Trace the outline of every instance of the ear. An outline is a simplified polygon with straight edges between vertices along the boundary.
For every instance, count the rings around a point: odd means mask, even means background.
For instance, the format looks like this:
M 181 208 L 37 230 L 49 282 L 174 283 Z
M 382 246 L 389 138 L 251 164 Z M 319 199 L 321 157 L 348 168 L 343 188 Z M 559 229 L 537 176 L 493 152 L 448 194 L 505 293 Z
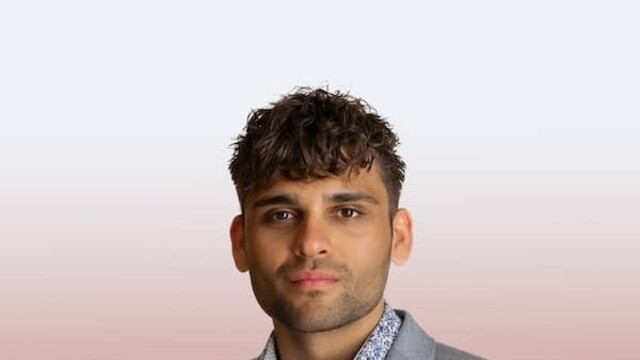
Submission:
M 231 223 L 230 230 L 230 235 L 232 246 L 232 251 L 236 268 L 241 272 L 245 272 L 248 270 L 248 266 L 245 249 L 244 238 L 243 218 L 241 214 L 234 217 Z
M 392 220 L 392 240 L 391 259 L 395 265 L 403 265 L 408 259 L 410 255 L 413 243 L 413 222 L 410 213 L 405 209 L 398 209 Z

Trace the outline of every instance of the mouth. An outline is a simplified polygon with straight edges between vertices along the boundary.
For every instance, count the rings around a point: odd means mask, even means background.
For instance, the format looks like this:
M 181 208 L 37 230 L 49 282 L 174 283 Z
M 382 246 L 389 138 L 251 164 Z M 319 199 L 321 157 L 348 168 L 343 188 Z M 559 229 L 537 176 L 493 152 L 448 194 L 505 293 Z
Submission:
M 321 290 L 329 288 L 338 282 L 339 280 L 337 277 L 329 273 L 323 271 L 319 271 L 305 271 L 297 272 L 293 274 L 288 277 L 289 282 L 297 288 L 301 290 Z

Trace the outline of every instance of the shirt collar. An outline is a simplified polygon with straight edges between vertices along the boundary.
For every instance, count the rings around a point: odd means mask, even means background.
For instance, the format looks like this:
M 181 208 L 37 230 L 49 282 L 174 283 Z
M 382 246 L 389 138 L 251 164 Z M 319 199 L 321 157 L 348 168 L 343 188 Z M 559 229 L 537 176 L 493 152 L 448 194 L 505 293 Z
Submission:
M 402 323 L 401 319 L 389 305 L 385 303 L 383 315 L 375 328 L 369 336 L 356 355 L 354 360 L 383 360 L 389 351 L 397 335 Z M 256 360 L 279 360 L 277 354 L 274 333 L 272 332 L 265 347 L 260 355 Z

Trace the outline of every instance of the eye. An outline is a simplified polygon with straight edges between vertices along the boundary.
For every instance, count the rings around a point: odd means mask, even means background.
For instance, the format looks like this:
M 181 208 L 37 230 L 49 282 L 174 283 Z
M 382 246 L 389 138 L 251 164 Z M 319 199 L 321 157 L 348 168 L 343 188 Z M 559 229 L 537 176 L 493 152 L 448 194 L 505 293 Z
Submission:
M 280 221 L 284 221 L 291 220 L 294 218 L 294 214 L 292 212 L 288 211 L 276 211 L 268 214 L 267 217 L 268 220 L 277 222 Z
M 355 209 L 353 208 L 340 208 L 337 213 L 338 217 L 345 218 L 355 218 L 361 215 L 361 213 Z

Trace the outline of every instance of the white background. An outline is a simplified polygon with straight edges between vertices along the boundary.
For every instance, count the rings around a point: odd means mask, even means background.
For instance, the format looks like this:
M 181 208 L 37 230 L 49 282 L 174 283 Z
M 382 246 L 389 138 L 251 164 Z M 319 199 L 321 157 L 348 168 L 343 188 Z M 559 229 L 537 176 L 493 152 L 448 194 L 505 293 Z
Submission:
M 407 309 L 438 339 L 493 359 L 636 359 L 639 328 L 640 172 L 640 6 L 631 1 L 556 1 L 339 2 L 249 1 L 226 2 L 166 1 L 10 1 L 0 4 L 0 359 L 246 359 L 259 353 L 271 326 L 254 301 L 247 276 L 234 272 L 226 228 L 239 207 L 226 168 L 233 138 L 241 131 L 249 109 L 263 106 L 300 85 L 329 86 L 364 98 L 393 123 L 402 140 L 401 152 L 409 167 L 402 203 L 415 214 L 417 242 L 409 264 L 392 272 L 387 297 L 393 306 Z

